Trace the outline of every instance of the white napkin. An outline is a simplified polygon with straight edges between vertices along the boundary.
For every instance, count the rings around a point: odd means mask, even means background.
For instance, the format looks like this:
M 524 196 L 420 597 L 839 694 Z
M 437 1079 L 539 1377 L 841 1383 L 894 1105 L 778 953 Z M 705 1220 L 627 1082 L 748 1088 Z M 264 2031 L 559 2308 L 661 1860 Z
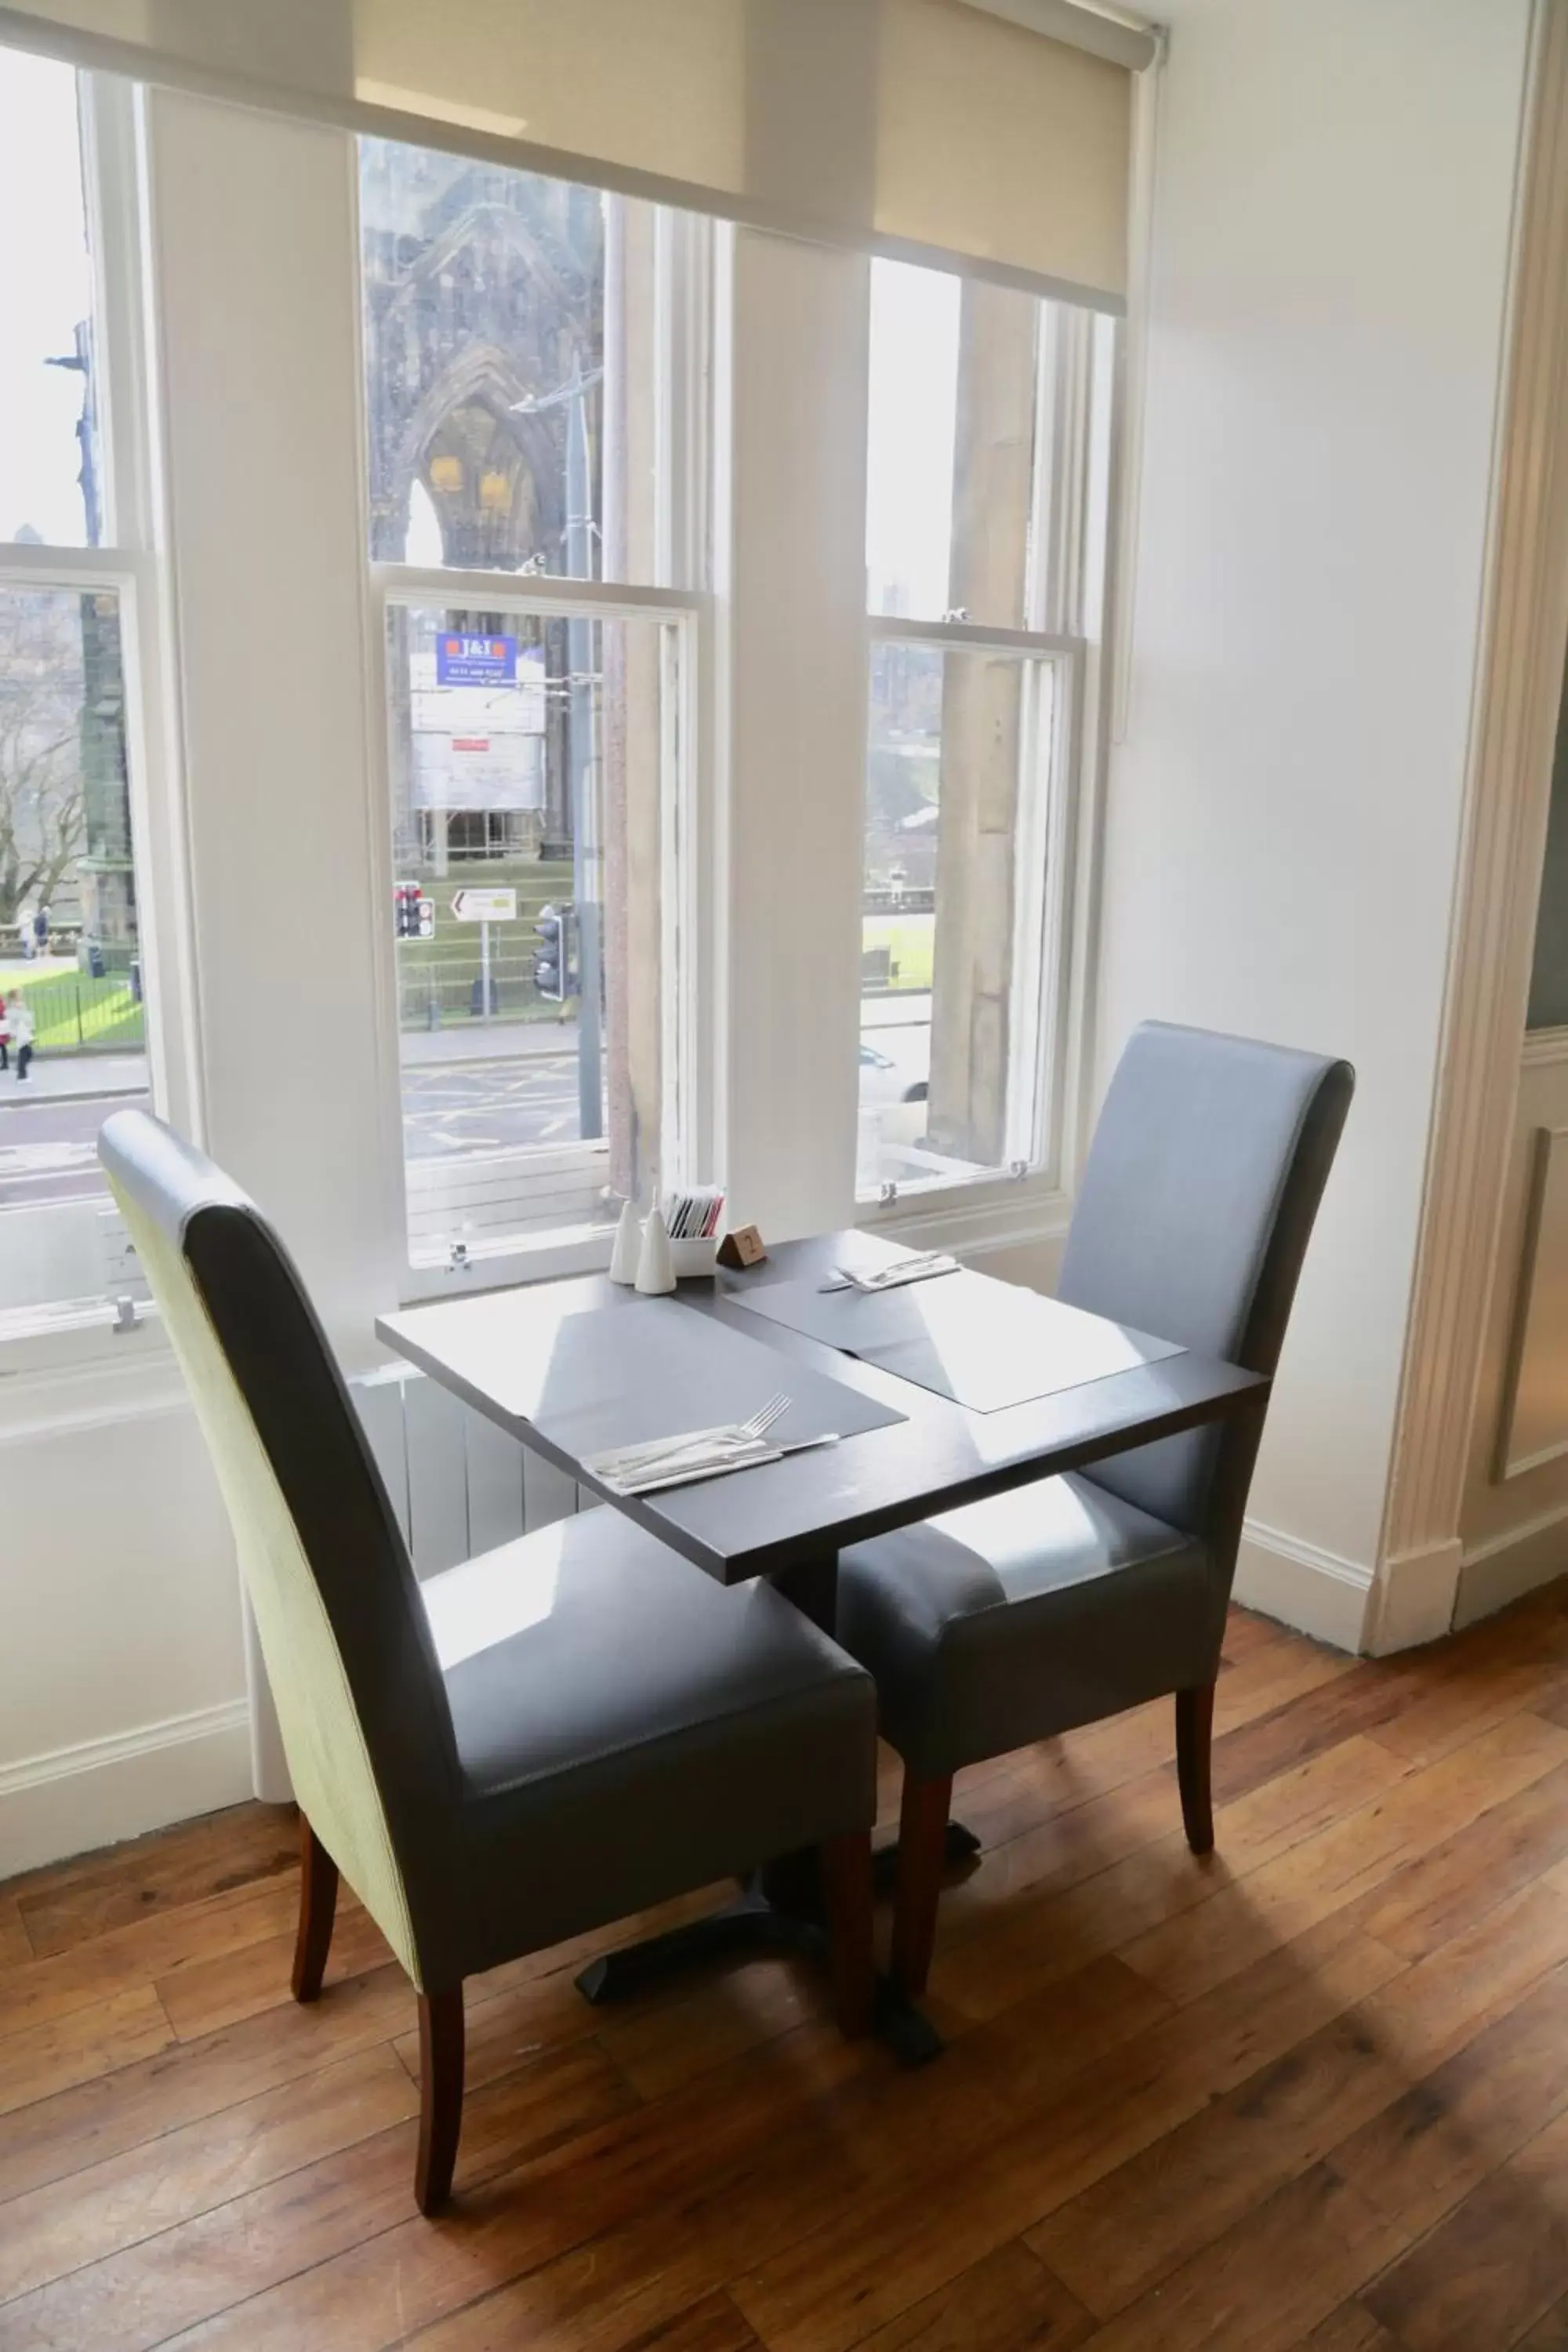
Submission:
M 960 1271 L 959 1264 L 952 1256 L 938 1253 L 930 1253 L 868 1273 L 847 1267 L 837 1268 L 833 1278 L 820 1286 L 823 1291 L 854 1289 L 868 1292 L 880 1292 Z
M 723 1475 L 731 1471 L 773 1462 L 796 1452 L 837 1442 L 837 1433 L 778 1444 L 734 1425 L 691 1433 L 684 1437 L 656 1441 L 639 1447 L 612 1449 L 584 1459 L 584 1466 L 597 1481 L 616 1494 L 636 1495 Z

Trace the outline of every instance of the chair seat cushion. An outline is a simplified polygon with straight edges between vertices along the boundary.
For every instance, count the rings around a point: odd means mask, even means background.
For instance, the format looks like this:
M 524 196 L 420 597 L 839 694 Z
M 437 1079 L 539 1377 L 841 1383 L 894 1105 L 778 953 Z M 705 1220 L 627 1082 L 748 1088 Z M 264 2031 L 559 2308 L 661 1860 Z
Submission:
M 427 1580 L 422 1588 L 450 1706 L 462 1779 L 461 1819 L 472 1892 L 464 1972 L 620 1917 L 792 1849 L 870 1826 L 875 1817 L 875 1693 L 869 1676 L 764 1580 L 724 1588 L 608 1507 L 586 1511 Z
M 919 1778 L 934 1777 L 1212 1676 L 1224 1612 L 1205 1546 L 1079 1475 L 1064 1475 L 848 1549 L 841 1557 L 837 1623 L 839 1643 L 871 1671 L 878 1685 L 883 1733 Z

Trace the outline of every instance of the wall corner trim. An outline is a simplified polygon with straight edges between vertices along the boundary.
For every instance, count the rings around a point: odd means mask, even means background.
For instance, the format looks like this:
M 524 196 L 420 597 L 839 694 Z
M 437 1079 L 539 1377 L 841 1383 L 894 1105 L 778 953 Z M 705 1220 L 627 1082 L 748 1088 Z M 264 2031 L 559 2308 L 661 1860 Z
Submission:
M 1568 616 L 1568 0 L 1544 0 L 1537 10 L 1523 114 L 1481 615 L 1442 1034 L 1434 1092 L 1423 1208 L 1382 1544 L 1373 1647 L 1381 1651 L 1435 1636 L 1445 1575 L 1451 1610 L 1458 1577 L 1459 1517 L 1481 1345 L 1498 1244 L 1515 1103 Z
M 1370 1654 L 1381 1656 L 1441 1639 L 1452 1630 L 1463 1549 L 1457 1535 L 1384 1560 L 1373 1581 L 1363 1645 Z

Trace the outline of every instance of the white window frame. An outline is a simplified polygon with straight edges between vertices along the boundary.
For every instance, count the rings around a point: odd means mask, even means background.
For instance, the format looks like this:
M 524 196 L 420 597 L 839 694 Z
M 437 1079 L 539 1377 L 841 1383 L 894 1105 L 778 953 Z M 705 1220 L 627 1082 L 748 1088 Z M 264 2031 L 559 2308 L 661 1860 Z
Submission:
M 710 598 L 703 592 L 538 575 L 522 582 L 515 572 L 371 563 L 369 569 L 367 675 L 378 684 L 370 714 L 371 743 L 381 807 L 371 854 L 378 903 L 390 911 L 395 877 L 390 804 L 390 709 L 395 683 L 389 668 L 387 615 L 394 604 L 500 613 L 519 616 L 652 623 L 669 632 L 675 660 L 665 665 L 660 718 L 663 739 L 660 990 L 662 1102 L 658 1174 L 662 1187 L 697 1176 L 701 1156 L 702 1109 L 692 1031 L 701 991 L 701 861 L 680 854 L 681 844 L 696 835 L 703 648 L 711 625 Z M 402 1120 L 400 1032 L 395 948 L 389 918 L 376 931 L 379 1049 L 401 1239 L 403 1303 L 469 1290 L 602 1270 L 608 1263 L 614 1226 L 567 1227 L 473 1247 L 463 1263 L 416 1264 L 408 1251 L 408 1193 Z
M 877 1196 L 858 1195 L 859 1222 L 864 1225 L 898 1226 L 965 1211 L 984 1214 L 1026 1192 L 1035 1198 L 1058 1196 L 1062 1189 L 1062 1110 L 1070 1001 L 1068 987 L 1079 709 L 1086 648 L 1081 639 L 1039 631 L 992 629 L 977 625 L 872 616 L 868 623 L 870 644 L 919 646 L 982 656 L 1051 671 L 1053 694 L 1048 743 L 1036 787 L 1020 799 L 1021 828 L 1016 860 L 1020 879 L 1040 870 L 1045 879 L 1037 895 L 1020 887 L 1018 913 L 1032 913 L 1014 925 L 1005 1169 L 882 1184 Z M 1026 1106 L 1033 1133 L 1019 1133 L 1016 1120 Z
M 150 1093 L 154 1109 L 188 1134 L 201 1133 L 199 1063 L 184 824 L 174 745 L 167 576 L 160 556 L 143 258 L 138 89 L 118 78 L 79 71 L 78 84 L 85 206 L 92 278 L 104 546 L 0 545 L 0 586 L 111 592 L 117 598 L 125 704 L 125 751 Z M 164 1343 L 158 1313 L 138 1283 L 129 1318 L 110 1297 L 80 1294 L 23 1314 L 0 1333 L 0 1371 L 10 1412 L 26 1411 L 36 1382 L 101 1369 L 141 1378 L 146 1343 Z
M 858 1198 L 857 1223 L 910 1244 L 983 1248 L 1057 1239 L 1066 1231 L 1082 1149 L 1092 980 L 1093 917 L 1098 896 L 1098 813 L 1103 798 L 1108 743 L 1103 703 L 1121 417 L 1122 330 L 1120 321 L 1051 299 L 1045 309 L 1036 399 L 1036 465 L 1026 611 L 1040 626 L 1019 630 L 873 614 L 868 617 L 868 642 L 922 644 L 1051 663 L 1058 681 L 1047 791 L 1035 796 L 1031 836 L 1019 844 L 1019 857 L 1046 858 L 1045 902 L 1032 937 L 1015 926 L 1014 1003 L 1037 1008 L 1036 1067 L 1009 1071 L 1009 1114 L 1032 1081 L 1043 1148 L 1006 1171 L 894 1189 L 893 1197 Z

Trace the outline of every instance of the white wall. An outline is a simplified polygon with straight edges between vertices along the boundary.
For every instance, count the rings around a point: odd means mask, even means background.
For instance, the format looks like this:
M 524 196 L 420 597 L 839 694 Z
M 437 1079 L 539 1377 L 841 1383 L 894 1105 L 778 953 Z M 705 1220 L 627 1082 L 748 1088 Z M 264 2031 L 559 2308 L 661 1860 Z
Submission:
M 355 1368 L 374 1360 L 373 1315 L 395 1295 L 402 1257 L 396 1163 L 381 1126 L 391 1094 L 377 1075 L 376 918 L 387 903 L 374 878 L 367 761 L 353 142 L 345 134 L 155 90 L 147 94 L 147 200 L 165 424 L 162 523 L 181 649 L 179 710 L 201 1014 L 197 1094 L 205 1144 L 277 1219 L 341 1351 Z M 0 1397 L 0 1592 L 11 1633 L 0 1651 L 0 1874 L 236 1800 L 252 1788 L 240 1597 L 232 1543 L 207 1461 L 171 1360 L 154 1330 L 118 1342 L 103 1372 Z
M 1101 1082 L 1131 1024 L 1149 1015 L 1236 1030 L 1349 1056 L 1358 1068 L 1358 1095 L 1304 1279 L 1253 1496 L 1252 1590 L 1344 1639 L 1378 1554 L 1426 1147 L 1477 644 L 1510 232 L 1526 59 L 1528 0 L 1177 0 L 1159 124 L 1146 390 L 1126 735 L 1113 759 L 1108 808 L 1099 1041 Z
M 9 1405 L 0 1433 L 4 1541 L 0 1546 L 0 1607 L 8 1633 L 0 1646 L 0 1874 L 249 1795 L 251 1776 L 237 1579 L 228 1527 L 195 1420 L 167 1358 L 132 1376 L 89 1377 L 37 1396 L 31 1414 Z
M 167 514 L 174 593 L 200 1005 L 205 1139 L 214 1157 L 259 1200 L 295 1251 L 330 1333 L 361 1362 L 396 1262 L 395 1195 L 377 1201 L 373 1172 L 388 1165 L 377 1065 L 376 917 L 385 909 L 373 857 L 365 667 L 363 455 L 359 399 L 358 261 L 354 142 L 346 134 L 155 89 L 147 94 L 154 309 L 166 412 Z M 244 276 L 246 302 L 230 296 L 237 271 Z

